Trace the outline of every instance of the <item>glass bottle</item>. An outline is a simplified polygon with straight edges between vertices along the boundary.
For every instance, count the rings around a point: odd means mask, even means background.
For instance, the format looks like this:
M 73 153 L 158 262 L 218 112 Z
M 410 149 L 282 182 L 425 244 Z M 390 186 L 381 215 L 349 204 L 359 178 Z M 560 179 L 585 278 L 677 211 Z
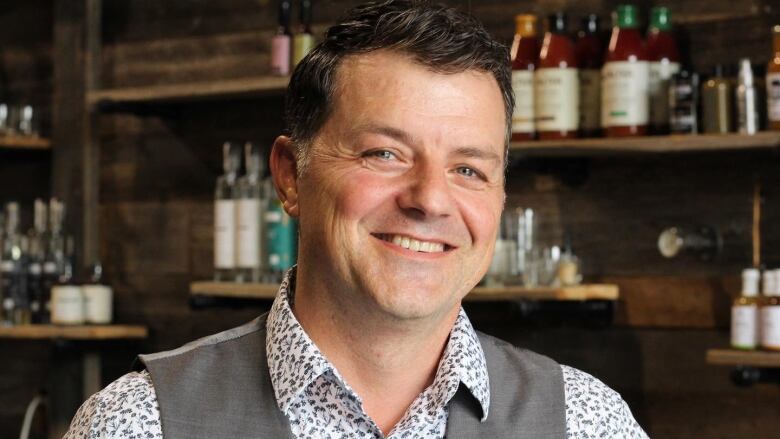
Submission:
M 274 197 L 269 201 L 265 216 L 267 250 L 268 262 L 266 279 L 271 282 L 277 282 L 281 281 L 282 276 L 285 271 L 294 265 L 297 257 L 297 222 L 287 214 L 284 209 L 281 202 L 278 198 Z M 266 179 L 266 186 L 271 182 Z
M 647 54 L 649 62 L 649 80 L 648 84 L 649 114 L 650 131 L 655 134 L 667 134 L 670 129 L 669 101 L 666 96 L 671 77 L 680 71 L 680 58 L 675 39 L 671 31 L 671 17 L 668 7 L 654 7 L 651 11 L 651 21 L 647 36 Z
M 315 45 L 315 40 L 311 29 L 312 11 L 312 0 L 301 0 L 300 9 L 300 23 L 298 29 L 293 38 L 293 66 L 296 66 Z
M 607 136 L 613 137 L 640 136 L 646 134 L 648 121 L 648 95 L 649 67 L 637 17 L 637 8 L 633 5 L 620 5 L 614 15 L 614 24 L 602 73 L 602 111 L 601 122 Z
M 240 164 L 240 146 L 226 141 L 223 145 L 223 166 L 224 174 L 217 179 L 215 193 L 214 216 L 214 278 L 218 281 L 234 281 L 236 263 L 235 258 L 235 245 L 236 183 L 237 175 Z
M 756 348 L 758 343 L 758 291 L 759 287 L 760 273 L 758 269 L 751 268 L 743 270 L 742 275 L 742 291 L 740 296 L 735 299 L 732 306 L 731 335 L 731 346 L 736 349 L 751 350 Z
M 45 300 L 43 276 L 43 266 L 46 255 L 46 244 L 48 239 L 47 232 L 47 204 L 42 200 L 36 199 L 34 203 L 34 226 L 31 230 L 29 236 L 29 255 L 27 272 L 31 317 L 33 323 L 41 323 L 42 317 L 41 315 L 45 308 Z
M 774 55 L 767 65 L 766 83 L 767 97 L 767 107 L 768 113 L 769 129 L 774 130 L 780 130 L 780 25 L 773 26 L 773 47 Z
M 9 325 L 29 323 L 29 301 L 27 297 L 26 275 L 25 271 L 26 261 L 26 239 L 19 231 L 19 203 L 11 202 L 6 205 L 6 212 L 5 235 L 2 252 L 2 262 L 0 262 L 0 291 L 2 295 L 2 325 Z
M 273 75 L 284 76 L 290 74 L 291 38 L 290 20 L 291 6 L 291 0 L 280 0 L 279 5 L 279 13 L 277 33 L 273 37 L 271 43 L 271 72 Z
M 664 111 L 667 111 L 668 126 L 663 129 L 674 134 L 699 134 L 698 114 L 699 92 L 699 75 L 684 69 L 674 74 L 667 84 L 668 105 Z
M 264 201 L 265 201 L 262 178 L 265 171 L 263 156 L 258 145 L 247 141 L 244 148 L 246 172 L 245 176 L 239 178 L 237 183 L 236 244 L 237 271 L 236 280 L 240 282 L 260 282 L 262 276 L 265 246 L 263 242 Z
M 52 197 L 49 203 L 49 233 L 45 251 L 45 256 L 43 264 L 42 292 L 43 296 L 41 300 L 43 308 L 36 319 L 37 323 L 46 323 L 50 322 L 51 300 L 51 288 L 58 283 L 61 276 L 65 273 L 67 265 L 67 239 L 63 230 L 65 215 L 65 207 L 63 203 Z
M 702 84 L 701 89 L 702 128 L 704 133 L 728 133 L 733 131 L 733 98 L 734 93 L 733 88 L 732 81 L 725 76 L 725 72 L 726 68 L 722 64 L 718 64 L 713 67 L 711 76 Z
M 603 65 L 604 51 L 604 43 L 602 38 L 598 15 L 590 14 L 582 19 L 582 27 L 578 34 L 577 40 L 575 44 L 575 54 L 578 64 L 579 88 L 579 137 L 596 137 L 601 135 L 600 119 L 601 69 Z
M 566 15 L 561 12 L 549 15 L 546 22 L 546 30 L 539 58 L 539 67 L 534 74 L 535 129 L 540 140 L 546 140 L 576 138 L 579 120 L 579 79 L 574 44 L 567 33 L 566 24 Z
M 745 58 L 740 60 L 739 67 L 739 71 L 736 90 L 736 104 L 738 128 L 738 132 L 742 134 L 755 134 L 759 129 L 760 117 L 758 109 L 758 93 L 752 67 L 749 59 Z
M 770 280 L 764 284 L 768 286 L 764 290 L 765 298 L 760 310 L 760 320 L 761 324 L 760 335 L 760 345 L 764 349 L 780 351 L 780 269 L 768 270 L 764 272 L 765 281 Z
M 536 31 L 536 16 L 527 14 L 515 16 L 516 31 L 511 50 L 512 68 L 512 84 L 515 97 L 515 105 L 512 120 L 512 141 L 530 140 L 534 138 L 534 98 L 533 75 L 538 63 L 539 47 Z

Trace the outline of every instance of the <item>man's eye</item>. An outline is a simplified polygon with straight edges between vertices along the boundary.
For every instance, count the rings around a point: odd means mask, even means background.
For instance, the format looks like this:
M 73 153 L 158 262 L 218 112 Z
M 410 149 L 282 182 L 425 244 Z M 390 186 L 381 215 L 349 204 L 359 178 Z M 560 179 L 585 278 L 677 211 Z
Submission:
M 476 177 L 481 177 L 481 175 L 475 169 L 468 167 L 463 166 L 458 168 L 456 172 L 463 176 L 471 178 Z
M 370 156 L 376 157 L 385 160 L 391 160 L 395 158 L 396 157 L 394 153 L 390 151 L 386 150 L 377 150 L 369 153 Z

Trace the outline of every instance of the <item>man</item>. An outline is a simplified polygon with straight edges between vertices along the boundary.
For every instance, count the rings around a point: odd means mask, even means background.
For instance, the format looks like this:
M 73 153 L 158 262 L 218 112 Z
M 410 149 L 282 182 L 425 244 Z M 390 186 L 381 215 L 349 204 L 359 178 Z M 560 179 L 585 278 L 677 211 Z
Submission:
M 275 187 L 286 211 L 301 221 L 298 266 L 287 274 L 270 312 L 251 323 L 168 352 L 140 357 L 145 370 L 124 376 L 88 400 L 74 418 L 68 438 L 108 437 L 225 438 L 275 437 L 462 438 L 489 435 L 496 437 L 646 437 L 619 395 L 589 375 L 474 331 L 459 303 L 478 282 L 489 266 L 504 200 L 504 174 L 513 102 L 507 49 L 494 41 L 474 19 L 448 8 L 407 1 L 391 1 L 358 7 L 327 33 L 326 39 L 296 68 L 288 88 L 287 105 L 290 134 L 276 139 L 270 159 Z

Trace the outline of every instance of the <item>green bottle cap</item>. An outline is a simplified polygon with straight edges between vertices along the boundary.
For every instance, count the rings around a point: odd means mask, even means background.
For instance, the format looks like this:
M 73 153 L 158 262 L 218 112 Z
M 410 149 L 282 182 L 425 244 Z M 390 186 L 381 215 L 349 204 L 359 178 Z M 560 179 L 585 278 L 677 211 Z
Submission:
M 667 31 L 671 29 L 671 15 L 669 9 L 666 7 L 654 7 L 651 11 L 651 27 L 663 31 Z
M 619 5 L 614 15 L 616 26 L 620 28 L 637 28 L 639 25 L 637 15 L 637 10 L 636 6 L 632 5 Z

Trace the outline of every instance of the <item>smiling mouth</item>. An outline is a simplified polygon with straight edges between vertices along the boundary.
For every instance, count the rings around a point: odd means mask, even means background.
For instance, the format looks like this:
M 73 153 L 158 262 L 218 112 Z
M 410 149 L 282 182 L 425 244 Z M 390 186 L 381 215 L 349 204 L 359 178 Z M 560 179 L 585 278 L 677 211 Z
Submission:
M 396 234 L 371 234 L 375 237 L 382 240 L 412 251 L 424 253 L 441 253 L 455 248 L 445 243 L 419 240 L 408 236 Z

